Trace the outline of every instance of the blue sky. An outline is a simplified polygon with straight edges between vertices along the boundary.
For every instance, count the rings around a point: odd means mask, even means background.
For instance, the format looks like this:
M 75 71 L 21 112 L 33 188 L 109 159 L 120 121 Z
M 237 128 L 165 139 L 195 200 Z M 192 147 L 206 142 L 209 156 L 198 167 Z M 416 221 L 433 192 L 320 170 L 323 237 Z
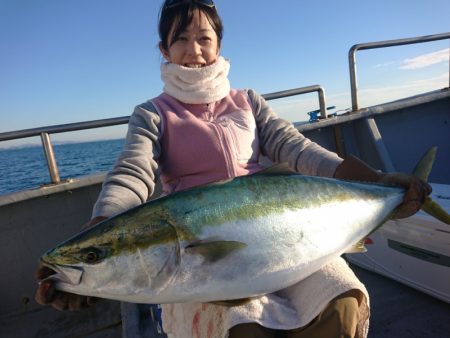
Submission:
M 161 59 L 158 49 L 157 18 L 162 1 L 156 0 L 0 0 L 0 132 L 129 115 L 135 105 L 160 94 L 162 87 L 159 71 Z M 253 88 L 261 93 L 265 93 L 315 84 L 321 84 L 326 90 L 328 104 L 344 110 L 350 106 L 349 82 L 347 52 L 353 44 L 450 32 L 450 0 L 377 0 L 334 0 L 314 1 L 292 0 L 279 1 L 253 0 L 216 0 L 225 27 L 222 54 L 231 60 L 230 80 L 235 88 Z M 439 42 L 358 52 L 358 72 L 362 105 L 369 105 L 448 86 L 449 63 L 449 40 Z M 272 102 L 272 106 L 281 116 L 293 121 L 305 119 L 307 111 L 318 108 L 317 95 L 309 94 L 300 97 Z M 125 126 L 86 132 L 54 135 L 55 140 L 83 140 L 123 137 Z M 0 147 L 12 144 L 4 141 Z M 30 139 L 21 142 L 35 142 Z

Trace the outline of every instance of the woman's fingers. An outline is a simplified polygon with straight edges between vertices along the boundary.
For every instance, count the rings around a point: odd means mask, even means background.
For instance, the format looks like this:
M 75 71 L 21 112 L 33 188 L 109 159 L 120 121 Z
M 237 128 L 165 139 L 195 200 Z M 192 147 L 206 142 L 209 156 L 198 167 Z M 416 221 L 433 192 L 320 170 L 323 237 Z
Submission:
M 54 283 L 50 281 L 45 281 L 40 284 L 39 285 L 35 295 L 35 299 L 38 304 L 45 305 L 50 304 L 53 300 L 54 299 L 56 290 L 55 291 Z
M 385 183 L 396 186 L 403 186 L 406 190 L 403 202 L 395 211 L 392 218 L 396 219 L 399 218 L 405 218 L 411 216 L 419 211 L 424 201 L 426 196 L 430 194 L 432 190 L 431 186 L 427 183 L 412 175 L 392 173 L 393 174 L 387 174 L 382 180 L 383 183 Z
M 98 298 L 78 295 L 56 290 L 54 281 L 50 280 L 43 280 L 56 272 L 46 266 L 40 266 L 36 272 L 36 277 L 40 282 L 36 291 L 35 298 L 36 302 L 42 305 L 50 305 L 54 308 L 60 311 L 69 310 L 74 311 L 82 309 L 90 306 L 98 301 Z

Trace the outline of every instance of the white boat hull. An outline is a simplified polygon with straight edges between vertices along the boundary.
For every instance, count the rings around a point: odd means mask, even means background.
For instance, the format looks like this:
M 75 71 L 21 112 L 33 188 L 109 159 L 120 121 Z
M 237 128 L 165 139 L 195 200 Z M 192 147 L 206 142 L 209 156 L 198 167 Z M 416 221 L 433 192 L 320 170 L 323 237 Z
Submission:
M 450 304 L 450 226 L 435 219 L 422 211 L 413 216 L 405 219 L 389 221 L 378 230 L 369 236 L 370 240 L 366 246 L 369 251 L 359 254 L 348 254 L 347 258 L 351 263 L 386 276 L 424 292 L 444 301 Z M 450 213 L 450 185 L 436 184 L 431 184 L 433 188 L 432 198 L 440 204 L 446 211 Z

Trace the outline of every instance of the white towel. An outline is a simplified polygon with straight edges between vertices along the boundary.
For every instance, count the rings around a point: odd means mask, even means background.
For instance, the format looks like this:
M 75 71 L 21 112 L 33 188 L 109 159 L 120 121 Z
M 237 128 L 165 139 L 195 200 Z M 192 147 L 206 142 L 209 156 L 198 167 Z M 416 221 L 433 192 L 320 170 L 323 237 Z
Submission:
M 288 288 L 272 294 L 261 296 L 242 306 L 230 307 L 198 303 L 170 304 L 162 305 L 162 315 L 163 327 L 169 338 L 223 338 L 228 336 L 228 330 L 238 324 L 253 322 L 258 323 L 265 327 L 288 330 L 305 326 L 315 318 L 326 306 L 331 300 L 343 293 L 352 289 L 359 289 L 364 296 L 359 302 L 360 320 L 357 329 L 357 338 L 367 338 L 369 323 L 369 298 L 366 288 L 357 278 L 342 258 L 337 258 L 320 270 L 302 281 Z

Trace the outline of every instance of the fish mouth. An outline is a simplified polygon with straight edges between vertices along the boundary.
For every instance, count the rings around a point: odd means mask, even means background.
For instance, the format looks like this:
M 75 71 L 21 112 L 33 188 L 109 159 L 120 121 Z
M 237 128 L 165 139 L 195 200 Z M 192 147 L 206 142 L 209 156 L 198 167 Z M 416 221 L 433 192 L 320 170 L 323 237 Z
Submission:
M 42 265 L 56 272 L 38 282 L 41 284 L 45 281 L 52 281 L 58 284 L 63 284 L 75 286 L 81 283 L 83 273 L 83 269 L 78 267 L 59 265 L 55 265 L 44 262 L 42 262 Z

